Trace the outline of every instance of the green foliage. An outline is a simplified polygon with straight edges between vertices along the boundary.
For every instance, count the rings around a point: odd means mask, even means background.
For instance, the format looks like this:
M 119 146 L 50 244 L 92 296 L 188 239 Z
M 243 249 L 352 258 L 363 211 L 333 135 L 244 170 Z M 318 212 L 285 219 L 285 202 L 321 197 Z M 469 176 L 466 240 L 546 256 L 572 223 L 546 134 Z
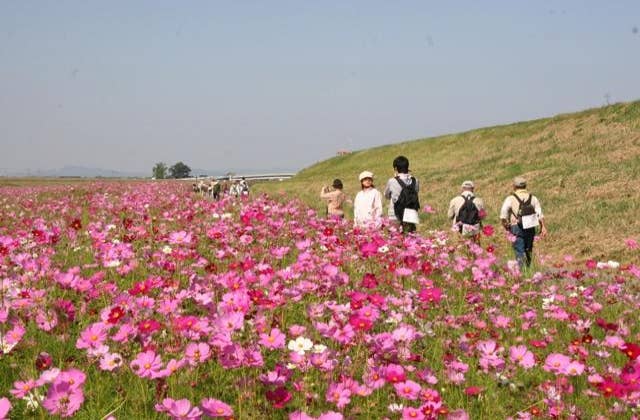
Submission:
M 171 178 L 179 179 L 181 178 L 185 178 L 189 177 L 192 169 L 181 161 L 175 164 L 169 168 L 169 173 Z
M 167 165 L 163 162 L 159 162 L 154 165 L 154 166 L 152 170 L 152 176 L 156 179 L 165 179 L 167 175 L 168 169 Z

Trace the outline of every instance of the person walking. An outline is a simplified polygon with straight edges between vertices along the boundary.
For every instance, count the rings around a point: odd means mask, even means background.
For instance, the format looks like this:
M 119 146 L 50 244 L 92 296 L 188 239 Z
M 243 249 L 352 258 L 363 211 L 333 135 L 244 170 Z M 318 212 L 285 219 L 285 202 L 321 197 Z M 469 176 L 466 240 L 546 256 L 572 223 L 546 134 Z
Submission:
M 357 193 L 354 202 L 354 225 L 357 227 L 379 227 L 381 223 L 382 210 L 382 194 L 374 187 L 374 176 L 372 172 L 368 171 L 364 171 L 359 174 L 359 180 L 361 184 L 361 191 Z
M 418 221 L 418 213 L 420 206 L 418 197 L 419 189 L 419 184 L 416 178 L 411 175 L 409 169 L 409 160 L 404 156 L 397 156 L 393 162 L 394 176 L 387 181 L 384 192 L 384 197 L 389 200 L 388 217 L 393 220 L 397 220 L 401 227 L 403 233 L 415 232 Z
M 513 179 L 513 193 L 507 196 L 501 208 L 500 215 L 501 223 L 506 230 L 515 236 L 513 247 L 519 266 L 530 267 L 532 259 L 533 244 L 537 227 L 540 226 L 540 236 L 544 237 L 547 233 L 543 214 L 539 200 L 527 190 L 527 182 L 525 178 L 519 176 Z
M 473 181 L 467 180 L 462 183 L 461 188 L 461 193 L 455 197 L 450 201 L 447 215 L 452 224 L 452 230 L 459 232 L 464 237 L 471 238 L 474 242 L 478 242 L 482 225 L 482 220 L 486 215 L 486 213 L 483 200 L 474 194 L 475 185 Z
M 339 179 L 334 179 L 332 185 L 332 189 L 328 186 L 323 186 L 323 187 L 320 193 L 320 198 L 327 201 L 327 215 L 330 217 L 344 218 L 343 204 L 349 201 L 343 191 L 343 182 Z

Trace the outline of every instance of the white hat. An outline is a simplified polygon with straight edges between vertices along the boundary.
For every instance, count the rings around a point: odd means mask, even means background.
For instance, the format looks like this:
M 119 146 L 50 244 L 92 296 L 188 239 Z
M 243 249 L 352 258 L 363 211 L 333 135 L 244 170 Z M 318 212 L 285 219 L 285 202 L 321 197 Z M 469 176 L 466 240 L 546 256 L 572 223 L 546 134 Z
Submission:
M 473 189 L 474 187 L 474 183 L 470 180 L 466 180 L 468 181 L 464 181 L 461 186 L 463 188 L 469 188 Z
M 374 178 L 374 174 L 372 172 L 368 171 L 364 171 L 359 174 L 359 181 L 361 181 L 366 178 L 370 178 L 372 179 Z

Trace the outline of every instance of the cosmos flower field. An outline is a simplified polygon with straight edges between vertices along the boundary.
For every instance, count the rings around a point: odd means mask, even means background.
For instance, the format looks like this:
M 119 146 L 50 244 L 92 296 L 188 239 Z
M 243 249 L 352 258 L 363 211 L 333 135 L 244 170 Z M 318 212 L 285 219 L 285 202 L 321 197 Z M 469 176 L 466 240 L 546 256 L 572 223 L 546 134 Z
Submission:
M 297 419 L 636 418 L 640 397 L 640 331 L 638 327 L 640 260 L 622 262 L 571 259 L 525 273 L 495 245 L 508 240 L 499 229 L 485 228 L 480 246 L 460 240 L 451 232 L 432 231 L 425 235 L 401 236 L 392 225 L 375 231 L 355 230 L 350 222 L 323 218 L 302 203 L 285 196 L 213 201 L 191 193 L 187 185 L 175 183 L 103 183 L 0 189 L 0 419 L 66 417 L 93 419 L 172 418 Z M 638 245 L 634 238 L 621 238 L 636 254 Z

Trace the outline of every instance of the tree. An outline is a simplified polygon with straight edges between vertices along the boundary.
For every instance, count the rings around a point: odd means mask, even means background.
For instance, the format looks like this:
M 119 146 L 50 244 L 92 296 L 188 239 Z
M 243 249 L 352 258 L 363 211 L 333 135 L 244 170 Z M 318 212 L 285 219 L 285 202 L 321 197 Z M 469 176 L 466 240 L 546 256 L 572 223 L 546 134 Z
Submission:
M 191 168 L 182 162 L 180 161 L 175 164 L 169 168 L 170 177 L 173 178 L 186 178 L 190 176 Z
M 156 163 L 152 170 L 152 176 L 156 179 L 165 179 L 167 175 L 167 171 L 168 169 L 167 165 L 163 162 L 159 162 L 157 163 Z

